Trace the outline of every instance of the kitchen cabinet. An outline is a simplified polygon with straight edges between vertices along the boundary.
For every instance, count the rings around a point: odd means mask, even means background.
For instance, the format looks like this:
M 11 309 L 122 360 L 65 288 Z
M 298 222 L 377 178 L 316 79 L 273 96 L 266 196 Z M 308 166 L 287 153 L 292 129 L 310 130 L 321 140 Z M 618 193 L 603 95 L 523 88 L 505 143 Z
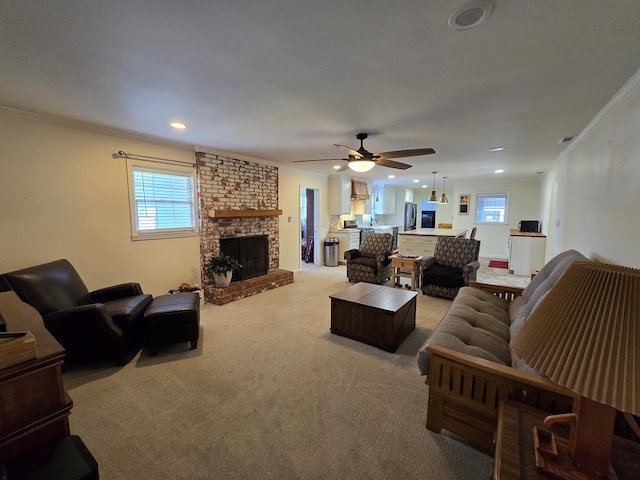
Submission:
M 391 214 L 395 213 L 396 203 L 396 191 L 394 187 L 384 185 L 383 188 L 379 189 L 378 197 L 379 201 L 374 203 L 374 212 L 377 214 Z
M 410 255 L 433 256 L 438 237 L 443 236 L 451 236 L 461 238 L 465 237 L 467 230 L 455 229 L 442 229 L 423 228 L 399 233 L 399 253 L 405 255 Z
M 345 264 L 344 254 L 347 250 L 354 249 L 358 249 L 360 244 L 360 229 L 354 229 L 352 230 L 329 230 L 329 236 L 337 237 L 339 242 L 338 247 L 338 262 L 344 264 Z
M 404 255 L 433 256 L 434 251 L 437 240 L 438 237 L 432 236 L 413 236 L 399 235 L 399 252 Z
M 413 203 L 414 201 L 414 193 L 413 189 L 407 188 L 405 190 L 405 202 L 408 202 Z
M 521 276 L 530 276 L 533 270 L 539 270 L 544 265 L 544 261 L 546 245 L 546 236 L 536 232 L 521 232 L 515 228 L 510 231 L 509 250 L 509 272 Z
M 341 175 L 331 175 L 328 180 L 328 213 L 331 215 L 351 214 L 351 179 Z

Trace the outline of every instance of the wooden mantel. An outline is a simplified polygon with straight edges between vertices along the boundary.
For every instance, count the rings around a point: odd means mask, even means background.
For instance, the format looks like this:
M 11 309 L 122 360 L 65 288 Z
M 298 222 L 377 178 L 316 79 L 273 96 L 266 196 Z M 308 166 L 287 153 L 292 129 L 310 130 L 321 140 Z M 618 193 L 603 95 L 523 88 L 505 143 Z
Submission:
M 240 210 L 228 209 L 218 210 L 212 209 L 207 211 L 210 218 L 223 218 L 246 217 L 273 216 L 277 216 L 282 215 L 282 210 L 277 209 L 269 210 Z

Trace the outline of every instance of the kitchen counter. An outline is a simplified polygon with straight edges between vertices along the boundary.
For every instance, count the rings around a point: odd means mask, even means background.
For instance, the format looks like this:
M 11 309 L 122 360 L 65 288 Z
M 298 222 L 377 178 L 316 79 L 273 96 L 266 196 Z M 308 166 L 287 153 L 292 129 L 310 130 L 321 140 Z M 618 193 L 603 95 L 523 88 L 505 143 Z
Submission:
M 443 236 L 464 237 L 468 230 L 456 229 L 447 229 L 425 228 L 418 229 L 401 232 L 399 232 L 399 235 L 408 236 Z
M 546 238 L 546 235 L 543 234 L 538 232 L 521 232 L 520 230 L 516 229 L 510 229 L 510 236 L 531 237 Z
M 455 237 L 464 238 L 468 230 L 458 229 L 446 229 L 424 228 L 402 232 L 399 232 L 399 250 L 401 254 L 410 255 L 433 256 L 438 237 Z

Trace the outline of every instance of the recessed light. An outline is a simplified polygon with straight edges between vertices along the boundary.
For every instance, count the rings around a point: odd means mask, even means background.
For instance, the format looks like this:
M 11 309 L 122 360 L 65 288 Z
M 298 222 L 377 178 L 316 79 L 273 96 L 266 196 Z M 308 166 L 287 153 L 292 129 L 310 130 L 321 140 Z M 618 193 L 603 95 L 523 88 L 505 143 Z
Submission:
M 498 146 L 497 147 L 493 147 L 488 150 L 491 152 L 495 152 L 502 151 L 506 148 Z
M 414 183 L 418 183 L 421 181 L 418 179 L 413 180 Z
M 502 169 L 498 169 L 493 173 L 502 173 L 505 171 Z
M 387 177 L 391 179 L 395 178 L 395 175 L 390 175 Z
M 187 124 L 183 122 L 179 122 L 177 121 L 175 122 L 171 122 L 170 125 L 171 127 L 182 130 L 187 128 Z
M 452 13 L 448 21 L 450 28 L 460 31 L 469 29 L 477 26 L 484 22 L 492 13 L 493 5 L 487 1 L 479 0 L 472 1 L 462 6 Z
M 337 170 L 341 168 L 341 166 L 339 165 L 334 165 L 332 168 L 335 170 Z
M 422 188 L 428 188 L 428 185 L 422 185 Z

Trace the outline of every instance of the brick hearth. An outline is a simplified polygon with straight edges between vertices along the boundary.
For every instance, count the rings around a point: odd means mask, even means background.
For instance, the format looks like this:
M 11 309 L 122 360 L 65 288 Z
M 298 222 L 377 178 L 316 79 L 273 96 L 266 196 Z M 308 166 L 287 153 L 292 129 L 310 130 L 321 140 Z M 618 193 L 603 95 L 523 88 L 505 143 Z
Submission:
M 219 288 L 211 286 L 205 286 L 204 291 L 206 301 L 218 305 L 222 305 L 253 295 L 286 285 L 294 282 L 293 273 L 292 271 L 278 269 L 270 271 L 265 275 L 231 283 L 229 287 L 225 288 Z
M 206 300 L 217 305 L 223 305 L 230 302 L 294 282 L 293 272 L 279 269 L 279 219 L 276 215 L 237 216 L 222 218 L 209 218 L 207 214 L 208 210 L 242 210 L 277 211 L 278 203 L 278 167 L 265 165 L 197 151 L 196 158 L 199 180 L 200 209 L 202 220 L 200 232 L 201 274 Z M 268 239 L 268 274 L 233 283 L 227 288 L 217 288 L 211 284 L 211 280 L 204 267 L 208 259 L 220 253 L 220 239 L 265 235 Z

